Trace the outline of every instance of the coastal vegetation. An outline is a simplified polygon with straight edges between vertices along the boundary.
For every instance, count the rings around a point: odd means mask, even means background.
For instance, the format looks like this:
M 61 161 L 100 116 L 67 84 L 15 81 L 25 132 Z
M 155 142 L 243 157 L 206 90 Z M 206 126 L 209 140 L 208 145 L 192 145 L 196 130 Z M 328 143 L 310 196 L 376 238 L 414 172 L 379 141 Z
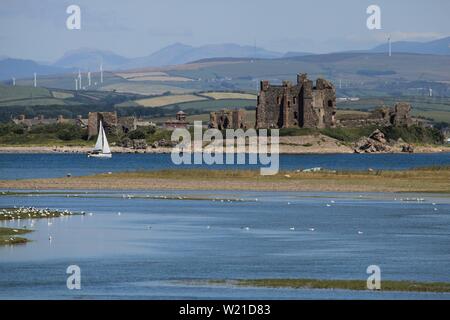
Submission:
M 339 280 L 305 279 L 242 279 L 240 280 L 218 280 L 208 281 L 209 284 L 218 285 L 231 285 L 247 287 L 260 287 L 281 288 L 304 289 L 331 289 L 354 290 L 368 290 L 366 280 Z M 416 292 L 439 292 L 441 293 L 450 292 L 450 283 L 442 282 L 427 282 L 405 281 L 382 280 L 380 291 Z
M 409 192 L 432 193 L 450 193 L 450 167 L 432 167 L 400 171 L 384 171 L 380 170 L 362 171 L 337 171 L 319 170 L 315 172 L 301 170 L 291 171 L 282 171 L 272 176 L 261 176 L 259 170 L 221 170 L 199 169 L 172 169 L 156 171 L 137 171 L 101 174 L 89 176 L 64 178 L 18 180 L 0 180 L 0 189 L 68 189 L 111 189 L 150 190 L 154 189 L 203 190 L 256 190 L 279 191 L 319 191 L 364 192 Z
M 383 132 L 386 138 L 391 141 L 397 141 L 399 138 L 408 143 L 433 144 L 441 145 L 444 141 L 444 137 L 440 131 L 435 128 L 425 127 L 417 125 L 415 125 L 408 127 L 404 126 L 390 127 L 368 126 L 349 128 L 342 128 L 344 127 L 318 129 L 306 128 L 288 128 L 280 130 L 280 136 L 292 136 L 315 135 L 322 134 L 346 143 L 353 143 L 364 137 L 368 136 L 377 129 Z
M 70 123 L 45 124 L 35 125 L 28 129 L 21 125 L 9 122 L 0 124 L 0 145 L 5 146 L 11 145 L 21 146 L 19 145 L 54 146 L 87 146 L 93 144 L 88 139 L 87 129 L 78 126 Z M 379 129 L 384 133 L 386 138 L 391 141 L 396 141 L 400 139 L 407 143 L 438 145 L 444 143 L 444 137 L 438 129 L 425 127 L 415 125 L 408 127 L 381 127 L 371 126 L 351 128 L 326 128 L 322 129 L 302 128 L 288 128 L 280 129 L 280 136 L 303 136 L 312 135 L 316 136 L 320 134 L 336 139 L 344 143 L 353 143 L 364 137 L 369 136 L 375 129 Z M 166 129 L 150 126 L 148 127 L 142 127 L 124 134 L 112 134 L 108 135 L 108 139 L 112 145 L 118 144 L 125 139 L 144 139 L 149 143 L 153 143 L 162 139 L 170 141 L 171 135 L 171 131 Z
M 80 127 L 74 124 L 44 124 L 33 126 L 28 129 L 21 125 L 10 122 L 4 124 L 0 124 L 0 145 L 31 145 L 46 146 L 61 145 L 82 146 L 90 144 L 87 140 L 88 137 L 87 130 Z

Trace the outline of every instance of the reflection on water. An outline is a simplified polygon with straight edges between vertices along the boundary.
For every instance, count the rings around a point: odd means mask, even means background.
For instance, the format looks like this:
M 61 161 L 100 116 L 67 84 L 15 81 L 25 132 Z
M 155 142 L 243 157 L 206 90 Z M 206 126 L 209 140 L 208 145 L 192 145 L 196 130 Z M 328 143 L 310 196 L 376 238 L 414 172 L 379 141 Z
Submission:
M 228 286 L 189 285 L 179 281 L 193 279 L 287 278 L 367 279 L 366 267 L 373 264 L 381 266 L 382 279 L 428 281 L 450 281 L 450 198 L 436 195 L 409 195 L 277 192 L 203 192 L 197 191 L 155 192 L 105 192 L 98 194 L 49 194 L 0 197 L 0 207 L 17 206 L 33 206 L 85 211 L 87 215 L 35 221 L 34 227 L 36 231 L 28 237 L 34 241 L 23 246 L 0 247 L 0 298 L 239 298 L 446 298 L 450 298 L 448 294 L 390 293 L 352 292 L 337 290 L 302 290 L 255 288 L 239 288 Z M 69 291 L 66 287 L 66 267 L 73 264 L 79 265 L 82 273 L 82 291 Z M 0 222 L 0 226 L 30 227 L 30 220 Z M 154 199 L 159 196 L 172 196 L 171 199 Z

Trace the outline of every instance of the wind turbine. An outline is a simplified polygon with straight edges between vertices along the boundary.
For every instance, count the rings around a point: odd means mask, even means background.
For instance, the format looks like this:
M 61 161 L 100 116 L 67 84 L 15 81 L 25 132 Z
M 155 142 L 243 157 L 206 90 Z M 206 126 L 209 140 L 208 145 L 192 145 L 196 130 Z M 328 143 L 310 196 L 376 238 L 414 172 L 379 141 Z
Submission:
M 82 78 L 80 70 L 78 72 L 79 88 L 81 89 L 82 87 Z
M 100 83 L 103 83 L 103 65 L 101 61 L 100 68 Z
M 389 34 L 388 39 L 388 45 L 389 57 L 393 56 L 392 55 L 392 46 L 391 37 Z
M 34 73 L 34 87 L 37 87 L 37 75 L 38 74 Z
M 88 85 L 90 88 L 91 84 L 91 73 L 89 70 L 87 74 L 88 80 Z

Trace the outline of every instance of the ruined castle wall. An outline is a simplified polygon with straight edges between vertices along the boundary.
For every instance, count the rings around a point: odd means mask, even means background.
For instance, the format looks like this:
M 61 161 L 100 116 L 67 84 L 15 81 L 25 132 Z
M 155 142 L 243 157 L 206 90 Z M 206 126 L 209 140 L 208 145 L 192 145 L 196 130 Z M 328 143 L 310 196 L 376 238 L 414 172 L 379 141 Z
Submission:
M 223 110 L 215 112 L 210 112 L 210 122 L 209 124 L 211 128 L 215 128 L 220 130 L 229 129 L 242 129 L 246 128 L 245 119 L 245 110 L 241 109 L 237 110 Z
M 318 120 L 317 114 L 314 109 L 315 105 L 314 100 L 314 96 L 313 85 L 312 81 L 306 80 L 303 83 L 301 95 L 300 100 L 301 98 L 301 106 L 299 110 L 300 115 L 301 119 L 300 123 L 300 127 L 309 128 L 316 128 Z
M 298 126 L 299 120 L 299 99 L 300 87 L 298 86 L 287 85 L 283 86 L 271 86 L 261 91 L 258 97 L 257 114 L 257 128 L 284 128 Z
M 297 76 L 297 85 L 292 85 L 289 81 L 284 81 L 282 86 L 275 86 L 271 85 L 266 81 L 261 81 L 261 90 L 258 97 L 256 116 L 256 128 L 280 128 L 301 127 L 312 128 L 334 126 L 335 122 L 336 105 L 335 90 L 333 85 L 329 82 L 323 79 L 318 79 L 316 87 L 313 86 L 313 82 L 307 79 L 306 75 L 302 74 Z
M 384 127 L 389 126 L 409 126 L 415 123 L 414 122 L 411 116 L 411 108 L 410 104 L 406 103 L 398 103 L 392 108 L 386 106 L 382 106 L 370 112 L 367 118 L 353 119 L 342 119 L 338 121 L 337 126 L 342 127 L 360 127 L 364 126 L 373 125 Z
M 394 126 L 409 126 L 413 124 L 413 122 L 410 113 L 411 109 L 411 105 L 407 103 L 401 102 L 395 104 L 392 116 L 391 117 L 391 121 Z
M 88 116 L 88 133 L 89 137 L 95 136 L 98 134 L 99 126 L 99 122 L 102 121 L 104 129 L 107 134 L 116 133 L 118 121 L 117 112 L 90 112 Z
M 272 86 L 265 90 L 263 89 L 259 97 L 260 104 L 257 106 L 258 110 L 257 124 L 257 128 L 278 128 L 281 121 L 280 117 L 281 99 L 283 92 L 283 88 L 280 86 Z

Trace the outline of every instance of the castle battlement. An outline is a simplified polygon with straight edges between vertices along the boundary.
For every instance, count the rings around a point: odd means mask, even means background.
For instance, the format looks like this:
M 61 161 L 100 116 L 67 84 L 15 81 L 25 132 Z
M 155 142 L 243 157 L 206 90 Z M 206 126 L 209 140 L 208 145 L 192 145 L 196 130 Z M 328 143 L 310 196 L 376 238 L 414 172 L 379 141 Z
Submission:
M 331 127 L 335 125 L 336 103 L 336 93 L 335 88 L 332 83 L 324 79 L 318 78 L 314 86 L 313 81 L 309 80 L 306 74 L 297 74 L 297 83 L 293 84 L 289 81 L 285 81 L 280 85 L 272 85 L 266 80 L 261 81 L 257 104 L 256 117 L 256 128 L 287 128 L 294 127 L 317 128 Z

